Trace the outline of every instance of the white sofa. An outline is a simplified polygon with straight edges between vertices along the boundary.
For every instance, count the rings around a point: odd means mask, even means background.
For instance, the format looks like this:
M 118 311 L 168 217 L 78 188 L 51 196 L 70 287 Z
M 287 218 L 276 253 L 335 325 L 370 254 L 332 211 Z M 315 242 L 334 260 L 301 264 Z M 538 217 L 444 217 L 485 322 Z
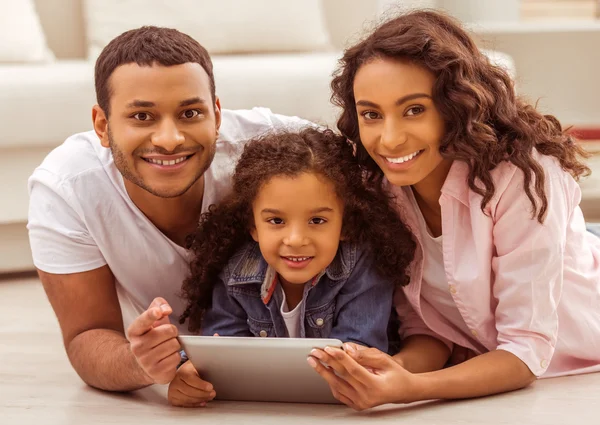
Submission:
M 28 199 L 26 184 L 27 178 L 48 152 L 71 134 L 91 129 L 91 108 L 95 101 L 93 81 L 93 62 L 86 59 L 85 22 L 81 0 L 34 0 L 48 45 L 56 57 L 55 61 L 45 64 L 0 64 L 0 149 L 3 165 L 0 169 L 0 273 L 33 270 L 26 229 Z M 342 49 L 378 12 L 378 2 L 355 0 L 323 0 L 326 26 L 333 46 L 329 51 L 294 53 L 227 55 L 213 55 L 217 92 L 221 99 L 223 107 L 232 109 L 265 106 L 279 113 L 299 116 L 334 126 L 336 112 L 330 104 L 330 77 Z M 496 54 L 496 59 L 515 72 L 509 57 Z

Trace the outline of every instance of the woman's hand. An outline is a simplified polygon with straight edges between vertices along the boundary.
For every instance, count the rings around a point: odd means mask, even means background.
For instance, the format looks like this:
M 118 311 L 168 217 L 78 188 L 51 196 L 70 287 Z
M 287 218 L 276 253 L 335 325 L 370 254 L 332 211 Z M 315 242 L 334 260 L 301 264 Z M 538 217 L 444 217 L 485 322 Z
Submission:
M 208 401 L 213 400 L 216 394 L 211 384 L 201 379 L 198 374 L 191 361 L 187 361 L 178 369 L 174 379 L 170 382 L 168 390 L 168 402 L 174 406 L 183 407 L 204 407 Z
M 388 403 L 408 403 L 418 399 L 415 376 L 406 370 L 390 356 L 374 348 L 358 350 L 350 344 L 344 344 L 345 351 L 336 348 L 328 347 L 324 350 L 318 349 L 313 350 L 308 360 L 309 364 L 327 381 L 335 398 L 356 410 L 362 410 Z M 321 363 L 327 364 L 327 368 Z

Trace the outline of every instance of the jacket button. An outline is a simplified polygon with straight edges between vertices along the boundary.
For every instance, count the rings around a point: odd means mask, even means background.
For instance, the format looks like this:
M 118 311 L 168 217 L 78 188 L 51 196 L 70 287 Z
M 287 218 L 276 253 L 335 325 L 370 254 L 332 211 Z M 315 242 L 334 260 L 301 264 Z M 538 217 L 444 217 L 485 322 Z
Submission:
M 471 330 L 471 334 L 475 337 L 479 336 L 478 335 L 477 331 L 475 330 Z
M 322 327 L 324 323 L 324 319 L 320 318 L 319 317 L 316 321 L 317 326 Z
M 540 364 L 541 368 L 546 369 L 548 366 L 548 361 L 544 359 L 542 359 Z
M 449 285 L 449 290 L 451 294 L 456 294 L 457 292 L 457 290 L 455 286 L 453 285 Z
M 261 330 L 259 334 L 261 338 L 262 337 L 267 337 L 267 331 L 263 330 Z

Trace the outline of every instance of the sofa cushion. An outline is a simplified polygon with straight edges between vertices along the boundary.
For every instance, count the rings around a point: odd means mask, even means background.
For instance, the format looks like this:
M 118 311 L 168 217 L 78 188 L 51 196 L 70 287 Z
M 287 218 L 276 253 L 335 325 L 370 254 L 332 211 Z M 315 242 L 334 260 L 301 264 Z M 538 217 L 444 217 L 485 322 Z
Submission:
M 255 0 L 251 1 L 241 0 L 131 0 L 112 1 L 100 0 L 85 0 L 85 18 L 90 57 L 95 58 L 106 44 L 115 37 L 127 30 L 145 25 L 153 25 L 175 28 L 191 36 L 201 43 L 211 53 L 245 53 L 310 51 L 327 49 L 330 44 L 321 0 Z
M 3 100 L 0 104 L 0 148 L 15 147 L 55 147 L 71 134 L 92 129 L 91 109 L 95 102 L 93 63 L 85 61 L 58 61 L 47 65 L 30 65 L 26 66 L 6 65 L 0 67 L 0 92 Z M 223 107 L 229 109 L 243 109 L 258 106 L 270 107 L 276 113 L 301 116 L 307 119 L 333 124 L 335 112 L 329 101 L 329 81 L 340 52 L 323 52 L 280 55 L 238 55 L 213 57 L 217 91 Z
M 91 108 L 95 102 L 95 95 L 93 83 L 93 64 L 83 61 L 59 61 L 42 65 L 0 65 L 0 91 L 2 98 L 0 105 L 0 148 L 34 146 L 55 146 L 74 133 L 91 129 Z
M 34 6 L 33 0 L 0 0 L 0 63 L 46 62 L 53 59 L 53 55 L 47 46 L 44 33 Z

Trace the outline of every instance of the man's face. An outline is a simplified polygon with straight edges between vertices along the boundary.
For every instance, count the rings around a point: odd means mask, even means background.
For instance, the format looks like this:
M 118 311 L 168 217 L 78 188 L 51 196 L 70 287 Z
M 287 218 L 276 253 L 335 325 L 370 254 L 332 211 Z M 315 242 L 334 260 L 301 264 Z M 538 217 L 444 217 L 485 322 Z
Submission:
M 108 118 L 106 135 L 102 140 L 102 144 L 111 149 L 116 166 L 126 180 L 154 195 L 163 198 L 170 198 L 181 196 L 197 182 L 210 165 L 215 153 L 215 146 L 220 124 L 220 107 L 218 99 L 212 103 L 209 76 L 198 63 L 189 63 L 167 67 L 158 65 L 142 66 L 132 63 L 116 68 L 110 78 L 110 114 Z

